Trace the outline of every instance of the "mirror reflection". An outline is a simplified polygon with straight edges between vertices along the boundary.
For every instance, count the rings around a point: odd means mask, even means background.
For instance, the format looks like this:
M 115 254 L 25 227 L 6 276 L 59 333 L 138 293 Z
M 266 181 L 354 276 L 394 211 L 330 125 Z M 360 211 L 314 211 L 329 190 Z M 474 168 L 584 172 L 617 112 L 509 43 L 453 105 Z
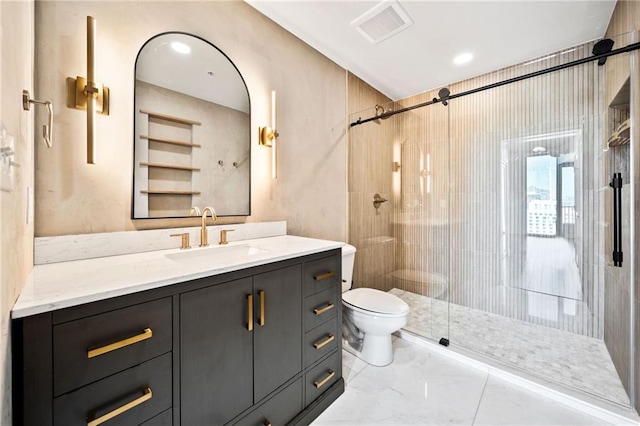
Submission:
M 136 62 L 135 77 L 135 98 L 133 219 L 154 218 L 187 217 L 193 206 L 212 206 L 219 216 L 241 216 L 250 214 L 250 102 L 247 88 L 241 74 L 227 56 L 210 43 L 192 35 L 180 33 L 165 33 L 152 38 L 141 48 Z

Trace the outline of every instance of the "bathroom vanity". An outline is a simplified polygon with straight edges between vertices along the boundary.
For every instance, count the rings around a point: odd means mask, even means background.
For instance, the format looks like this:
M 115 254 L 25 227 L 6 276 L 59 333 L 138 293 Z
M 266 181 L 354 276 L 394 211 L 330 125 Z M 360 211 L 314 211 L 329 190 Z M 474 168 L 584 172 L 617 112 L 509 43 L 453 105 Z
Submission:
M 165 250 L 38 265 L 12 312 L 14 424 L 35 425 L 87 425 L 112 424 L 153 426 L 164 425 L 308 425 L 345 390 L 341 370 L 341 243 L 289 236 L 280 236 L 231 243 L 227 246 L 185 250 Z

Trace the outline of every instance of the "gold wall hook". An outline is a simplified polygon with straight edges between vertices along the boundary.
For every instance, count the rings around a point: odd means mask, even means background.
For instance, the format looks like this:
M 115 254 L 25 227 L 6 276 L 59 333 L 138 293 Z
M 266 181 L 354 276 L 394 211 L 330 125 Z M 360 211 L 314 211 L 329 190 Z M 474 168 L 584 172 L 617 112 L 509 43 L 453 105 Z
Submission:
M 48 148 L 52 148 L 52 138 L 53 116 L 53 109 L 51 101 L 41 101 L 30 98 L 29 90 L 23 90 L 22 95 L 22 101 L 23 109 L 30 112 L 30 106 L 33 102 L 33 104 L 43 105 L 47 107 L 48 113 L 48 124 L 43 125 L 43 132 L 42 136 L 45 144 Z

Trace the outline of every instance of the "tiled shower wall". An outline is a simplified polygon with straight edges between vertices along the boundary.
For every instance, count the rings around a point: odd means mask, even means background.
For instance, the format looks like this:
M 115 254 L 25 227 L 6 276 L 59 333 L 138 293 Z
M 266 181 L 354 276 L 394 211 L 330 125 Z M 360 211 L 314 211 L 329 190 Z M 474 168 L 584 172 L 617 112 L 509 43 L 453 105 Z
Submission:
M 607 105 L 620 103 L 613 101 L 628 81 L 628 105 L 618 105 L 607 110 L 609 131 L 623 119 L 630 117 L 632 121 L 631 144 L 620 148 L 617 156 L 634 165 L 633 174 L 627 182 L 623 191 L 623 201 L 636 200 L 631 212 L 635 212 L 635 258 L 630 256 L 629 245 L 623 246 L 624 259 L 623 268 L 607 267 L 605 302 L 605 322 L 604 339 L 613 361 L 625 387 L 629 391 L 635 379 L 635 395 L 631 395 L 634 399 L 636 411 L 640 411 L 640 301 L 640 286 L 638 280 L 638 237 L 640 233 L 640 221 L 637 214 L 640 209 L 640 151 L 637 146 L 640 139 L 640 106 L 637 102 L 640 98 L 640 52 L 636 51 L 628 55 L 621 55 L 611 58 L 607 62 L 606 90 L 605 101 Z M 605 36 L 616 40 L 616 47 L 639 41 L 640 19 L 640 2 L 628 0 L 618 0 Z M 630 280 L 632 262 L 635 267 L 635 276 Z M 635 183 L 635 194 L 631 193 L 630 182 Z M 635 335 L 635 348 L 634 343 L 629 337 Z M 614 165 L 619 169 L 620 163 Z
M 348 152 L 349 237 L 348 242 L 356 247 L 354 274 L 354 287 L 368 287 L 388 291 L 390 287 L 386 276 L 394 270 L 395 258 L 395 244 L 393 239 L 391 222 L 394 209 L 393 184 L 391 170 L 393 161 L 394 117 L 364 125 L 352 127 L 349 131 Z M 348 72 L 348 100 L 349 122 L 356 120 L 360 116 L 365 118 L 375 115 L 375 104 L 388 108 L 390 100 L 354 75 Z M 373 198 L 376 193 L 387 200 L 376 209 L 373 204 Z

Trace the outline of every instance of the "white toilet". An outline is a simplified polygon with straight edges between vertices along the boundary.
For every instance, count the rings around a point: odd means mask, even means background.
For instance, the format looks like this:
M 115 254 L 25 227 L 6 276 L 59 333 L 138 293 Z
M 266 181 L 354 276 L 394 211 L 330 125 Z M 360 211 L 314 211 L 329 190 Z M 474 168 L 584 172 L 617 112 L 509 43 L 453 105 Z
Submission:
M 342 273 L 343 277 L 342 290 L 343 314 L 343 338 L 345 342 L 344 348 L 369 364 L 377 366 L 384 366 L 390 364 L 393 360 L 393 351 L 391 334 L 401 328 L 406 324 L 409 311 L 409 306 L 401 299 L 391 294 L 379 290 L 368 288 L 358 288 L 351 290 L 356 248 L 350 245 L 343 245 L 342 250 Z

